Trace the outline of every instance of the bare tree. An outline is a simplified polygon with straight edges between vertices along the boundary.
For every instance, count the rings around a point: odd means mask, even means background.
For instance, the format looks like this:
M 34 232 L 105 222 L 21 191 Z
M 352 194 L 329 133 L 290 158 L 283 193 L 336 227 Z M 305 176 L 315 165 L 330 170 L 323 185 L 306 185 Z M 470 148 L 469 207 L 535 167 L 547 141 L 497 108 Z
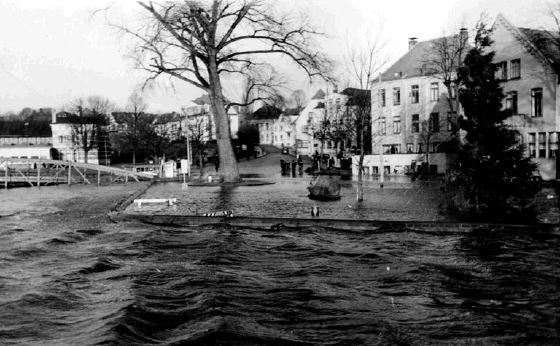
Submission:
M 300 67 L 310 77 L 323 75 L 327 68 L 329 61 L 316 47 L 312 39 L 320 33 L 312 28 L 307 17 L 297 18 L 289 14 L 281 15 L 272 3 L 262 0 L 248 0 L 238 1 L 214 0 L 208 3 L 199 1 L 163 2 L 139 1 L 139 5 L 149 13 L 153 20 L 138 30 L 122 28 L 125 32 L 136 38 L 138 42 L 137 61 L 140 67 L 151 73 L 149 80 L 166 75 L 202 89 L 210 95 L 212 112 L 217 129 L 217 140 L 220 156 L 220 167 L 219 174 L 224 181 L 233 182 L 241 180 L 230 137 L 230 127 L 222 87 L 224 78 L 240 74 L 249 66 L 257 66 L 262 62 L 261 58 L 276 55 L 285 58 Z
M 430 75 L 442 81 L 447 90 L 447 94 L 446 98 L 450 113 L 457 113 L 461 107 L 457 96 L 461 82 L 457 80 L 457 71 L 462 66 L 464 58 L 470 48 L 468 42 L 468 30 L 465 28 L 461 28 L 459 34 L 448 36 L 444 35 L 440 38 L 433 41 L 431 45 L 431 49 L 422 57 L 422 72 L 427 75 Z
M 144 101 L 142 95 L 138 91 L 129 96 L 127 108 L 128 108 L 130 116 L 127 122 L 127 130 L 129 142 L 132 147 L 132 154 L 133 164 L 137 163 L 136 162 L 136 153 L 137 149 L 141 146 L 141 136 L 142 130 L 141 117 L 144 115 L 148 105 Z
M 89 96 L 86 101 L 81 98 L 74 101 L 65 108 L 69 114 L 68 118 L 72 131 L 72 142 L 75 148 L 84 152 L 84 162 L 88 163 L 89 152 L 95 149 L 105 149 L 105 142 L 101 145 L 102 140 L 106 133 L 106 127 L 109 114 L 114 107 L 113 103 L 108 99 L 98 96 Z
M 202 178 L 204 174 L 204 159 L 203 155 L 204 151 L 207 147 L 208 140 L 211 135 L 211 130 L 210 115 L 206 112 L 194 115 L 188 115 L 186 109 L 183 109 L 182 111 L 187 123 L 188 137 L 193 149 L 193 157 L 197 156 L 200 170 L 200 178 Z
M 307 102 L 307 97 L 304 91 L 300 89 L 293 91 L 289 98 L 289 102 L 290 104 L 293 108 L 302 109 L 306 106 Z
M 376 35 L 368 35 L 371 39 L 364 45 L 357 44 L 352 47 L 349 46 L 347 53 L 347 63 L 352 78 L 359 88 L 350 94 L 347 106 L 347 118 L 344 124 L 351 125 L 347 128 L 348 135 L 359 141 L 358 146 L 361 149 L 359 154 L 358 165 L 357 201 L 363 201 L 363 185 L 364 157 L 366 147 L 372 148 L 374 135 L 372 129 L 373 122 L 379 119 L 372 120 L 371 95 L 369 91 L 374 80 L 374 76 L 379 73 L 389 60 L 388 56 L 383 53 L 385 43 L 381 40 L 382 28 L 381 26 Z
M 243 119 L 242 123 L 248 123 L 254 106 L 261 103 L 272 105 L 278 104 L 283 98 L 283 90 L 285 89 L 286 81 L 277 72 L 272 66 L 266 65 L 260 65 L 258 69 L 247 69 L 241 89 L 242 93 L 239 97 L 240 102 L 228 102 L 227 109 L 233 106 L 237 107 Z

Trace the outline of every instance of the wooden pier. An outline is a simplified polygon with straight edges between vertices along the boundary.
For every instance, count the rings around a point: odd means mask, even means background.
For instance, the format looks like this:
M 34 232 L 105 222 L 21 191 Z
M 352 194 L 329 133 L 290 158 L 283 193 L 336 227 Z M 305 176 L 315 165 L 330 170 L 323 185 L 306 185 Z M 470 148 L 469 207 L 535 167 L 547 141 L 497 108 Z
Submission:
M 99 165 L 65 161 L 45 159 L 7 158 L 0 158 L 0 186 L 4 186 L 7 189 L 9 185 L 20 184 L 25 184 L 31 186 L 41 186 L 59 184 L 91 184 L 95 182 L 99 185 L 102 183 L 113 183 L 122 182 L 127 183 L 130 179 L 135 181 L 146 180 L 154 180 L 154 175 L 149 173 L 139 172 L 113 167 Z

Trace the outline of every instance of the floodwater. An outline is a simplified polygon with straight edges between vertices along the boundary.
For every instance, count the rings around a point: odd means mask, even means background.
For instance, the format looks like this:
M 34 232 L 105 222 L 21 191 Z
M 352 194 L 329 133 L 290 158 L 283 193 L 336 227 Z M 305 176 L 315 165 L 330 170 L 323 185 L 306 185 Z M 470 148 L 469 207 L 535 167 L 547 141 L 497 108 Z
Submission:
M 121 223 L 111 231 L 103 231 L 90 224 L 78 229 L 41 229 L 25 220 L 0 217 L 0 345 L 428 345 L 560 345 L 560 233 L 537 228 L 512 232 L 483 230 L 468 232 L 451 229 L 438 233 L 419 232 L 404 228 L 383 229 L 373 232 L 346 232 L 321 228 L 293 229 L 277 228 L 272 230 L 235 228 L 223 225 L 180 228 L 134 223 Z
M 296 178 L 283 178 L 272 180 L 273 184 L 258 186 L 191 186 L 181 183 L 173 183 L 157 184 L 151 187 L 139 198 L 154 199 L 177 199 L 177 203 L 172 208 L 162 204 L 143 205 L 139 207 L 134 203 L 127 208 L 127 213 L 134 214 L 152 213 L 157 214 L 196 215 L 231 210 L 234 216 L 254 217 L 311 218 L 311 210 L 313 206 L 319 207 L 320 217 L 326 219 L 396 220 L 421 221 L 446 221 L 446 216 L 439 213 L 439 205 L 442 199 L 438 184 L 423 183 L 413 184 L 387 182 L 386 187 L 380 190 L 378 182 L 368 181 L 364 182 L 364 201 L 360 203 L 356 202 L 356 182 L 341 180 L 341 199 L 334 201 L 316 201 L 309 198 L 307 189 L 312 177 Z

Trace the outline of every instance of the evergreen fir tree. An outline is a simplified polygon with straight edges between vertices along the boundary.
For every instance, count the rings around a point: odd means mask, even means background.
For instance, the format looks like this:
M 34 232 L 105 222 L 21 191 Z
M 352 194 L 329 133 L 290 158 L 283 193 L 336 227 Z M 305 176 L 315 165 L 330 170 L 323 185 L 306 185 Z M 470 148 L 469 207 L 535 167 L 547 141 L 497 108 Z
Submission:
M 467 132 L 465 140 L 459 153 L 458 165 L 455 174 L 457 184 L 460 189 L 462 203 L 453 204 L 460 212 L 465 212 L 471 220 L 509 222 L 524 222 L 531 221 L 532 213 L 530 206 L 535 192 L 531 179 L 536 166 L 525 154 L 518 132 L 502 122 L 512 113 L 502 109 L 503 91 L 495 77 L 496 68 L 493 62 L 494 52 L 489 50 L 491 43 L 488 30 L 483 23 L 478 23 L 475 39 L 475 46 L 468 52 L 463 65 L 457 73 L 462 86 L 459 92 L 459 97 L 464 110 L 465 119 L 461 122 L 461 128 Z

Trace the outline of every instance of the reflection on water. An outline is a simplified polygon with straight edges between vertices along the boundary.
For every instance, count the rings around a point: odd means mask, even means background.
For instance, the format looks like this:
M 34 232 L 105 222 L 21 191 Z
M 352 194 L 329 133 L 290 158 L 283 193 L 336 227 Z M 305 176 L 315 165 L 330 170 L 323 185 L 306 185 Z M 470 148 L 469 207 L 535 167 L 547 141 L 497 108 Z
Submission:
M 328 345 L 461 344 L 556 345 L 560 343 L 558 320 L 560 313 L 560 234 L 537 229 L 514 232 L 479 230 L 467 234 L 450 230 L 445 233 L 416 232 L 406 228 L 381 229 L 375 232 L 345 232 L 322 228 L 287 229 L 280 226 L 273 230 L 236 228 L 223 225 L 180 228 L 126 223 L 109 232 L 87 227 L 77 230 L 36 229 L 24 223 L 17 229 L 0 218 L 0 345 L 95 345 L 191 344 L 206 345 Z

